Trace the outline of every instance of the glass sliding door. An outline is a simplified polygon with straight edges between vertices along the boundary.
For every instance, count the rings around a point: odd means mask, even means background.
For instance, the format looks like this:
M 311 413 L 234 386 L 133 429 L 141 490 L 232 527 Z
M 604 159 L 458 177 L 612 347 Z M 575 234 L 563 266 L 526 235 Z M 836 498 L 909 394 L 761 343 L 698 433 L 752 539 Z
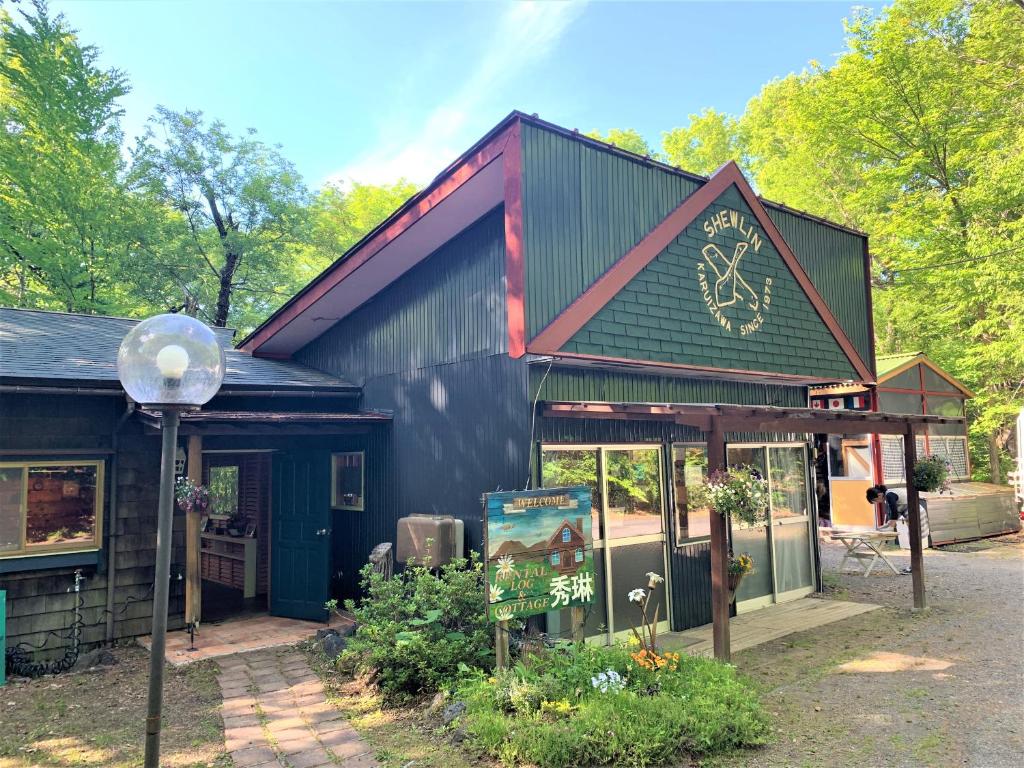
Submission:
M 661 445 L 545 446 L 541 450 L 541 483 L 546 487 L 585 485 L 591 489 L 595 556 L 598 575 L 597 592 L 599 597 L 586 613 L 585 636 L 610 640 L 624 638 L 639 619 L 637 606 L 629 603 L 625 595 L 632 589 L 647 586 L 647 572 L 654 571 L 667 579 L 666 536 L 662 450 Z M 669 624 L 667 581 L 658 586 L 650 604 L 659 606 L 659 629 L 667 631 Z M 548 630 L 555 636 L 568 637 L 570 629 L 568 611 L 548 613 Z
M 781 602 L 808 594 L 814 589 L 811 543 L 811 521 L 807 475 L 808 465 L 805 445 L 784 445 L 768 447 L 771 497 L 771 535 L 773 547 L 776 602 Z
M 746 553 L 754 559 L 754 572 L 745 577 L 736 595 L 736 611 L 741 613 L 799 597 L 812 592 L 814 587 L 808 469 L 806 446 L 802 443 L 728 447 L 727 458 L 730 465 L 746 464 L 752 466 L 768 480 L 770 501 L 769 518 L 767 525 L 751 527 L 732 521 L 732 550 L 735 555 Z
M 654 572 L 667 579 L 666 543 L 667 539 L 664 518 L 664 496 L 661 446 L 608 447 L 603 449 L 605 492 L 604 524 L 610 591 L 609 609 L 610 615 L 609 634 L 612 639 L 624 639 L 640 620 L 638 606 L 629 603 L 626 596 L 631 589 L 647 587 L 647 572 Z M 660 632 L 669 630 L 667 580 L 657 586 L 649 603 L 651 611 L 657 606 Z
M 769 525 L 749 526 L 734 519 L 731 531 L 731 542 L 734 555 L 749 554 L 755 563 L 753 572 L 744 577 L 736 594 L 736 611 L 740 613 L 769 605 L 774 601 L 774 580 Z M 753 468 L 764 477 L 768 477 L 768 466 L 765 446 L 728 446 L 727 451 L 727 462 L 730 466 L 747 465 Z

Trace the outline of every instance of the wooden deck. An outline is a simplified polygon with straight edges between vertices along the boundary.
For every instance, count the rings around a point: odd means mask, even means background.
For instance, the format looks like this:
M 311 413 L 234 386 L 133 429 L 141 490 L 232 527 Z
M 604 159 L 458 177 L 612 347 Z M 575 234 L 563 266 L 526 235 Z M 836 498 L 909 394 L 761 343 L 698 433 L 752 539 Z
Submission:
M 735 653 L 794 633 L 812 629 L 880 608 L 878 605 L 834 600 L 803 598 L 792 602 L 772 606 L 730 618 L 731 651 Z M 663 633 L 658 636 L 659 645 L 669 650 L 684 652 L 694 655 L 713 656 L 712 625 L 708 624 L 691 630 Z

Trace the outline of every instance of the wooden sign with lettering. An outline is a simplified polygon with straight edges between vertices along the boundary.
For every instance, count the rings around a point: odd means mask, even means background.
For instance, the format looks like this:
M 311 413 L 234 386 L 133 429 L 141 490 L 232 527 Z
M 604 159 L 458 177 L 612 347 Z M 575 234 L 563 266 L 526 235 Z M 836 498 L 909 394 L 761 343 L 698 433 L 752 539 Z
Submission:
M 503 621 L 591 603 L 595 600 L 595 587 L 591 514 L 591 493 L 588 487 L 573 487 L 485 494 L 485 549 L 487 557 L 488 591 L 488 618 L 493 621 Z

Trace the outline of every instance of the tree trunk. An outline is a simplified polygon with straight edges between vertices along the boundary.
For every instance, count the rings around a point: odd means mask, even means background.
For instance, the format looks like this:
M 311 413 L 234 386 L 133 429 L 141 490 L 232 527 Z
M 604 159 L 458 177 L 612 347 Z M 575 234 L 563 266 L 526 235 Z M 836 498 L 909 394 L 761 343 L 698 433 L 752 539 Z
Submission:
M 990 483 L 999 484 L 1002 482 L 1000 461 L 1000 450 L 998 436 L 998 431 L 990 433 L 989 440 Z
M 214 320 L 214 325 L 218 327 L 226 327 L 230 308 L 230 304 L 233 285 L 233 277 L 238 258 L 235 254 L 225 251 L 225 264 L 220 273 L 220 282 Z

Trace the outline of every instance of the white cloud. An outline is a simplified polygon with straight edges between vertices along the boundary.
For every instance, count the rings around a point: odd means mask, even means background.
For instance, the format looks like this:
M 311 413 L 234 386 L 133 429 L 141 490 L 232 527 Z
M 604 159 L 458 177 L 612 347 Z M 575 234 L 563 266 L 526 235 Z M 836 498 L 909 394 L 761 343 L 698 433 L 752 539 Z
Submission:
M 424 185 L 459 155 L 482 130 L 473 120 L 497 91 L 528 67 L 547 56 L 583 10 L 586 0 L 550 1 L 546 2 L 516 2 L 505 7 L 491 34 L 481 45 L 482 56 L 458 88 L 431 112 L 424 122 L 412 124 L 407 116 L 389 122 L 392 126 L 402 120 L 408 123 L 405 136 L 391 136 L 387 142 L 375 147 L 326 179 L 328 183 L 346 184 L 352 181 L 375 184 L 392 182 L 401 177 Z

